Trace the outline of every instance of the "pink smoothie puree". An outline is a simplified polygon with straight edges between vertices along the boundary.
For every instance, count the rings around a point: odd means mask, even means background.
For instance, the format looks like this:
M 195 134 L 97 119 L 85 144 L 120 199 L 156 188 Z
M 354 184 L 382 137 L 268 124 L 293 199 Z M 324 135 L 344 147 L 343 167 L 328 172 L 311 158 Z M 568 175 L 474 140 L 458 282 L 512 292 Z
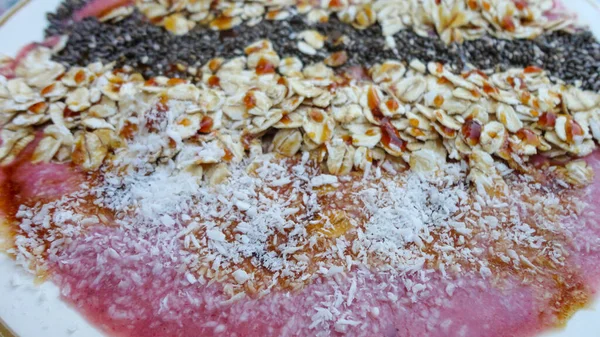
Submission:
M 223 284 L 215 280 L 188 279 L 183 257 L 156 249 L 163 237 L 154 233 L 141 233 L 113 224 L 110 213 L 102 223 L 74 224 L 68 242 L 42 256 L 48 267 L 39 271 L 41 276 L 57 284 L 61 289 L 64 300 L 70 303 L 94 324 L 111 336 L 324 336 L 384 336 L 388 337 L 445 336 L 526 337 L 563 324 L 573 312 L 589 303 L 597 292 L 600 273 L 600 229 L 595 212 L 600 195 L 600 179 L 597 174 L 593 185 L 573 192 L 587 205 L 574 220 L 566 216 L 560 230 L 545 236 L 563 249 L 564 263 L 560 266 L 549 260 L 544 263 L 530 261 L 537 253 L 508 264 L 491 260 L 489 271 L 466 266 L 464 271 L 454 273 L 436 268 L 427 268 L 399 274 L 358 266 L 332 276 L 328 273 L 313 278 L 299 289 L 291 290 L 276 286 L 259 296 L 228 296 L 223 293 Z M 25 159 L 29 155 L 26 151 L 16 163 L 0 171 L 2 213 L 8 219 L 14 219 L 20 206 L 52 201 L 84 188 L 82 183 L 99 178 L 85 175 L 72 166 L 57 164 L 31 164 Z M 492 238 L 472 241 L 472 249 L 483 255 L 499 248 Z M 82 202 L 77 212 L 101 214 L 91 203 Z M 600 173 L 600 153 L 596 152 L 586 160 Z M 11 230 L 16 239 L 25 230 L 16 226 Z M 181 238 L 175 238 L 172 245 L 181 245 Z

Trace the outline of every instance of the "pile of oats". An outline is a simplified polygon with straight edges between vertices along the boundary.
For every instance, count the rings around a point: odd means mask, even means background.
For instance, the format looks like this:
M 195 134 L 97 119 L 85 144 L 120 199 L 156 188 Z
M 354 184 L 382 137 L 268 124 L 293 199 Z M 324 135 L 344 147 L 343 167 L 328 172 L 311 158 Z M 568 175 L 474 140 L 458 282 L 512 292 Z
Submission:
M 34 154 L 33 161 L 72 161 L 86 170 L 93 170 L 122 156 L 132 134 L 148 125 L 155 136 L 155 147 L 147 159 L 151 162 L 175 161 L 180 169 L 192 170 L 197 173 L 218 171 L 216 182 L 226 180 L 228 163 L 241 161 L 248 153 L 273 152 L 289 157 L 306 151 L 332 175 L 343 175 L 355 170 L 368 170 L 373 166 L 381 166 L 395 172 L 410 168 L 417 171 L 436 171 L 444 162 L 470 159 L 473 181 L 491 188 L 489 176 L 495 172 L 494 162 L 502 162 L 521 172 L 529 172 L 528 160 L 532 156 L 575 159 L 592 153 L 600 136 L 600 95 L 549 80 L 542 68 L 529 67 L 489 75 L 475 69 L 456 76 L 440 63 L 414 61 L 408 65 L 392 59 L 369 69 L 369 79 L 355 79 L 346 74 L 339 75 L 324 63 L 305 65 L 295 57 L 279 58 L 269 41 L 262 40 L 245 47 L 245 56 L 228 60 L 215 58 L 199 69 L 201 80 L 194 84 L 189 80 L 160 77 L 147 79 L 127 68 L 115 70 L 112 66 L 99 63 L 69 69 L 51 60 L 51 50 L 40 46 L 16 68 L 17 79 L 2 79 L 0 90 L 3 122 L 1 156 L 3 163 L 9 163 L 41 130 L 44 135 Z M 582 160 L 570 165 L 581 185 L 591 180 L 592 171 Z M 193 150 L 198 143 L 211 150 Z

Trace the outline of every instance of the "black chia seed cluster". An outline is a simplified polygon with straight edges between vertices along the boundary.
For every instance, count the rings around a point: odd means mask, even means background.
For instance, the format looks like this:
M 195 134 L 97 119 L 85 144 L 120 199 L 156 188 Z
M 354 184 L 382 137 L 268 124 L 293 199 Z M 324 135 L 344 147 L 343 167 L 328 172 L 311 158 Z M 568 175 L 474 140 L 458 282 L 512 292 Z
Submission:
M 457 71 L 471 65 L 481 69 L 502 70 L 511 67 L 539 66 L 549 71 L 552 75 L 569 83 L 580 81 L 583 88 L 600 91 L 600 45 L 591 32 L 583 30 L 575 33 L 555 32 L 541 36 L 534 40 L 503 40 L 488 36 L 461 44 L 445 45 L 438 37 L 422 37 L 409 30 L 403 30 L 394 36 L 396 46 L 395 50 L 387 48 L 379 25 L 374 25 L 364 30 L 358 30 L 332 16 L 328 22 L 312 25 L 306 22 L 303 16 L 294 16 L 283 21 L 263 21 L 252 27 L 241 25 L 232 30 L 219 32 L 198 26 L 184 36 L 175 36 L 161 27 L 149 23 L 139 11 L 117 23 L 100 23 L 94 18 L 88 18 L 80 22 L 73 22 L 69 20 L 73 12 L 84 4 L 86 0 L 66 0 L 54 13 L 47 15 L 50 23 L 45 35 L 70 34 L 69 43 L 54 59 L 63 63 L 83 65 L 96 61 L 110 62 L 116 61 L 118 65 L 129 65 L 148 77 L 164 74 L 171 76 L 186 76 L 186 67 L 198 67 L 216 56 L 228 58 L 242 55 L 244 46 L 260 39 L 269 39 L 280 56 L 297 56 L 306 64 L 320 61 L 332 52 L 345 50 L 349 56 L 346 66 L 358 65 L 367 66 L 389 59 L 396 59 L 409 61 L 415 58 L 425 62 L 436 61 L 452 65 Z M 307 29 L 314 29 L 329 37 L 326 45 L 318 55 L 311 56 L 301 53 L 297 48 L 295 34 Z M 349 38 L 350 44 L 335 46 L 333 42 L 343 34 Z

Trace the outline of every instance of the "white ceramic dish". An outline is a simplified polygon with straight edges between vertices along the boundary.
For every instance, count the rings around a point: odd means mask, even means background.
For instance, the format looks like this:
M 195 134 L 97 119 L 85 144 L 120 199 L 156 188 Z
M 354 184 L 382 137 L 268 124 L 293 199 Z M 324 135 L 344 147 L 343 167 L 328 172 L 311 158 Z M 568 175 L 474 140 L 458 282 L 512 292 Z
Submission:
M 18 337 L 29 337 L 48 336 L 55 337 L 68 336 L 103 337 L 101 333 L 91 325 L 75 310 L 59 299 L 59 288 L 48 282 L 38 286 L 33 284 L 33 278 L 15 265 L 7 256 L 0 254 L 0 318 Z M 54 9 L 62 0 L 33 0 L 11 18 L 0 29 L 0 53 L 14 56 L 20 47 L 32 41 L 41 41 L 46 24 L 45 13 Z M 590 307 L 575 314 L 564 329 L 547 333 L 539 337 L 600 337 L 600 300 Z M 562 0 L 570 9 L 578 14 L 581 22 L 590 26 L 596 36 L 600 37 L 600 2 L 596 0 Z

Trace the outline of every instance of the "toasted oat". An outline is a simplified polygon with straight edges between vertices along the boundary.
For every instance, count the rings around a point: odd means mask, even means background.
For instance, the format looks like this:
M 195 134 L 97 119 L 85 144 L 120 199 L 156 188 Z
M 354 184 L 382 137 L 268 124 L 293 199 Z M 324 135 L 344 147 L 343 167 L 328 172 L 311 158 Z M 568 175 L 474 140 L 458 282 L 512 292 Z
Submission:
M 334 174 L 347 174 L 353 169 L 364 170 L 374 164 L 387 162 L 390 169 L 399 169 L 407 164 L 415 170 L 432 171 L 447 158 L 458 160 L 480 157 L 522 165 L 531 155 L 583 157 L 593 151 L 600 136 L 600 95 L 570 86 L 553 84 L 545 72 L 536 68 L 516 69 L 484 76 L 476 70 L 457 76 L 438 63 L 425 64 L 413 59 L 408 70 L 404 63 L 390 60 L 369 68 L 370 80 L 348 81 L 321 62 L 305 66 L 296 58 L 281 58 L 274 51 L 271 41 L 259 40 L 244 49 L 246 55 L 229 60 L 214 59 L 202 67 L 202 81 L 196 85 L 186 80 L 161 77 L 146 80 L 130 70 L 113 71 L 111 65 L 94 64 L 68 69 L 60 81 L 53 80 L 46 86 L 30 85 L 29 76 L 39 79 L 44 75 L 41 71 L 23 72 L 21 77 L 0 83 L 0 103 L 5 126 L 1 156 L 5 162 L 12 160 L 33 139 L 36 128 L 44 130 L 33 161 L 72 161 L 87 170 L 95 170 L 105 162 L 120 159 L 128 140 L 137 132 L 157 133 L 162 139 L 148 155 L 149 162 L 163 162 L 173 158 L 181 167 L 213 182 L 222 181 L 226 173 L 220 165 L 212 168 L 198 166 L 240 161 L 248 151 L 252 156 L 269 149 L 289 157 L 307 151 Z M 53 76 L 58 68 L 52 65 L 51 53 L 41 52 L 18 66 L 25 70 L 30 62 L 44 61 L 46 70 Z M 212 149 L 195 154 L 185 149 L 199 142 Z M 480 181 L 487 171 L 479 167 L 472 172 L 473 181 Z M 299 37 L 304 40 L 318 37 L 308 30 Z M 211 85 L 211 77 L 218 77 L 220 85 Z M 528 89 L 514 83 L 523 80 Z

